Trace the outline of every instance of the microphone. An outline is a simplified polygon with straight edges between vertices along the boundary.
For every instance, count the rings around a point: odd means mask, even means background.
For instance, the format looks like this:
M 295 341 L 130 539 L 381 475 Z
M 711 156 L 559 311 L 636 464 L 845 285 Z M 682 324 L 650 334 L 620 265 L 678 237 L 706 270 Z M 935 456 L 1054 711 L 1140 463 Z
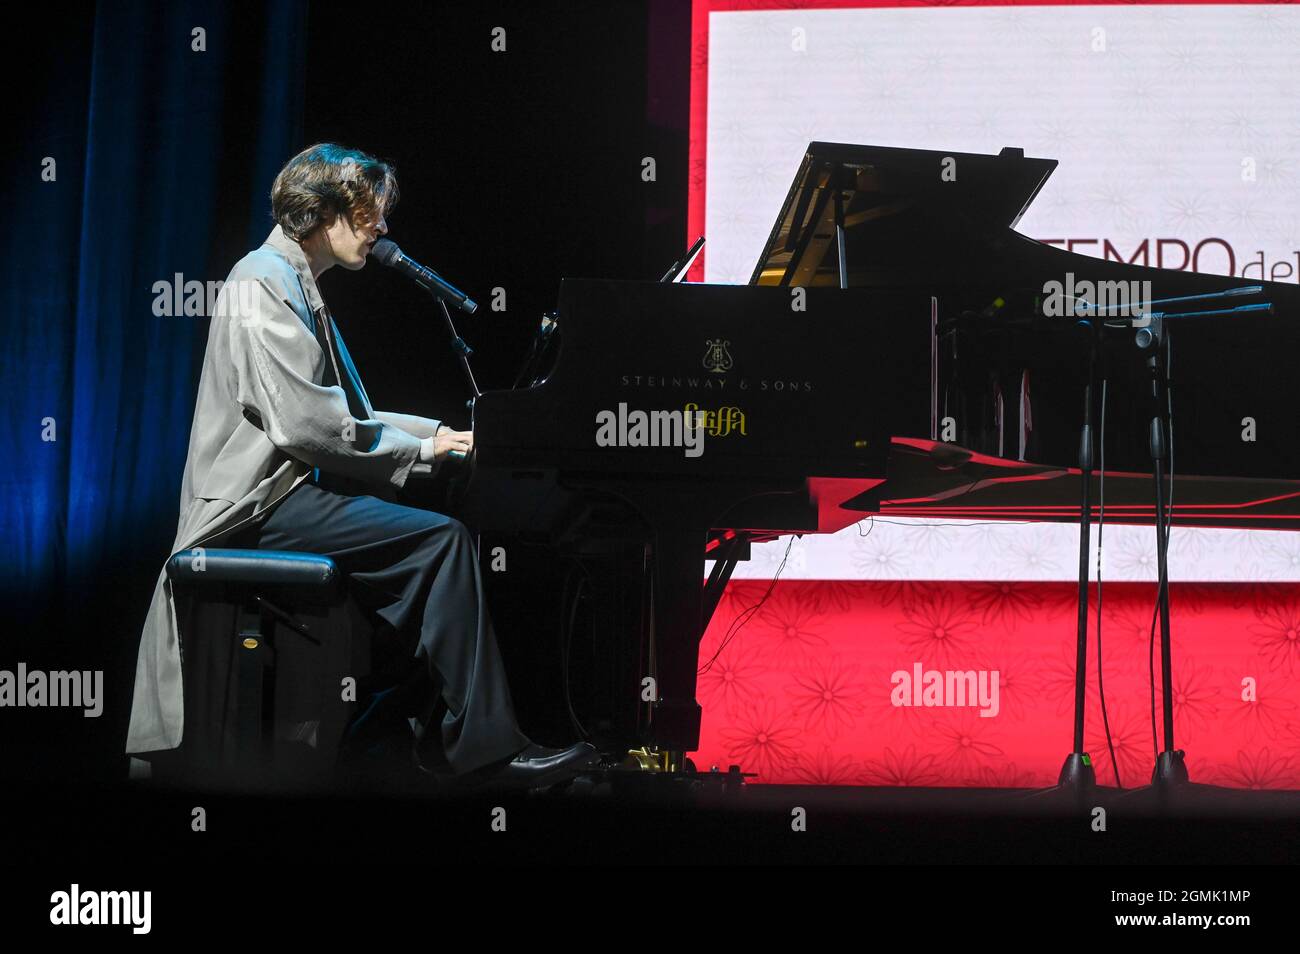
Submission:
M 471 314 L 477 309 L 477 304 L 464 293 L 446 281 L 435 272 L 407 257 L 393 241 L 381 237 L 372 247 L 370 255 L 382 264 L 393 268 L 415 281 L 437 297 L 453 304 L 464 312 Z

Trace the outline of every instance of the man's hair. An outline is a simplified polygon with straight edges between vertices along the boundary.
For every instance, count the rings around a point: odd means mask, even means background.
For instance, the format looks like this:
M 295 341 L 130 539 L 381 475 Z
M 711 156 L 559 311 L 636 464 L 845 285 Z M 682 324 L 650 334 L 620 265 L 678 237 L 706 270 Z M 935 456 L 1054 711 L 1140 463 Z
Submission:
M 287 236 L 300 242 L 320 225 L 329 223 L 339 214 L 345 215 L 357 222 L 365 222 L 389 213 L 399 196 L 394 166 L 360 151 L 331 143 L 318 143 L 307 148 L 291 159 L 276 176 L 271 191 L 272 215 Z

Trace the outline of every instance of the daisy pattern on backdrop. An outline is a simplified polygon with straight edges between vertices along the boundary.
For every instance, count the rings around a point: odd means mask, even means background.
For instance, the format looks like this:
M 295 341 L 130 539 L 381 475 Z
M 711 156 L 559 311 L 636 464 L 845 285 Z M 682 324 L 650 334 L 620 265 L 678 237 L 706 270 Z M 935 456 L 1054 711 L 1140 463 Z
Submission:
M 911 569 L 911 556 L 903 542 L 873 526 L 871 532 L 853 541 L 851 562 L 854 568 L 866 579 L 885 580 L 909 576 Z
M 1173 676 L 1173 695 L 1175 726 L 1179 738 L 1183 740 L 1193 740 L 1211 728 L 1219 711 L 1221 688 L 1217 681 L 1212 667 L 1197 665 L 1194 661 L 1185 660 L 1175 664 Z M 1157 698 L 1158 704 L 1161 697 L 1158 686 Z
M 872 667 L 867 680 L 866 707 L 865 719 L 872 731 L 872 735 L 891 741 L 903 736 L 925 740 L 930 738 L 934 710 L 922 706 L 894 704 L 895 673 L 902 672 L 911 675 L 911 663 L 900 663 L 896 665 L 878 664 Z
M 1231 731 L 1241 732 L 1248 743 L 1260 740 L 1276 740 L 1283 737 L 1288 724 L 1297 720 L 1300 707 L 1287 696 L 1287 688 L 1277 674 L 1261 672 L 1257 660 L 1248 660 L 1236 669 L 1225 669 L 1228 686 L 1223 710 L 1226 725 Z
M 1108 746 L 1104 722 L 1098 706 L 1090 706 L 1085 729 L 1086 746 L 1096 769 L 1098 783 L 1108 785 L 1123 784 L 1126 788 L 1146 784 L 1154 767 L 1155 756 L 1148 713 L 1135 711 L 1112 702 L 1108 703 L 1107 712 L 1111 738 Z M 1114 764 L 1118 763 L 1120 775 L 1117 782 Z M 1111 746 L 1114 751 L 1114 763 L 1111 759 Z
M 934 741 L 938 750 L 939 761 L 952 774 L 960 778 L 967 778 L 976 774 L 982 766 L 993 765 L 1005 761 L 1005 752 L 998 743 L 1000 732 L 996 719 L 980 717 L 976 711 L 967 709 L 944 712 L 951 717 L 939 722 L 934 728 Z
M 834 754 L 828 746 L 823 746 L 814 757 L 801 753 L 796 759 L 791 771 L 793 780 L 801 784 L 822 785 L 860 785 L 865 783 L 865 773 L 860 762 L 851 756 Z
M 1023 788 L 1042 787 L 1054 781 L 1053 777 L 1022 769 L 1012 762 L 981 764 L 976 773 L 967 780 L 970 787 L 991 788 Z
M 1221 784 L 1237 788 L 1256 790 L 1283 788 L 1294 788 L 1300 785 L 1300 777 L 1293 759 L 1274 753 L 1268 746 L 1256 751 L 1240 750 L 1234 763 L 1219 764 L 1215 774 L 1216 780 Z
M 940 784 L 943 777 L 938 768 L 936 754 L 919 752 L 915 744 L 909 744 L 906 748 L 896 751 L 889 747 L 885 748 L 882 756 L 866 762 L 864 774 L 869 784 L 883 786 L 932 786 Z
M 706 669 L 698 675 L 698 694 L 702 702 L 712 707 L 719 707 L 729 715 L 758 701 L 762 697 L 764 678 L 769 670 L 752 655 L 744 652 L 734 640 L 714 658 L 713 652 L 701 659 L 711 659 Z
M 1021 536 L 1007 546 L 1007 560 L 1010 571 L 1015 577 L 1026 580 L 1050 579 L 1059 571 L 1060 563 L 1058 557 L 1060 550 L 1056 543 L 1056 535 L 1044 531 Z
M 810 596 L 812 604 L 818 613 L 847 612 L 851 610 L 862 591 L 862 586 L 855 581 L 827 580 L 821 582 Z
M 858 678 L 857 667 L 833 656 L 817 661 L 805 669 L 792 675 L 792 682 L 787 690 L 791 698 L 793 715 L 803 719 L 805 730 L 817 730 L 833 741 L 842 731 L 851 729 L 863 712 L 866 688 Z
M 787 665 L 804 663 L 815 658 L 827 649 L 827 641 L 820 631 L 825 617 L 803 593 L 778 590 L 758 612 L 752 623 L 756 635 L 761 637 L 764 655 L 774 664 Z
M 1300 666 L 1300 604 L 1292 602 L 1271 605 L 1260 617 L 1258 622 L 1250 624 L 1247 628 L 1255 636 L 1253 641 L 1261 656 L 1267 661 L 1269 670 L 1283 672 L 1293 677 Z
M 1054 702 L 1056 715 L 1062 716 L 1071 711 L 1074 705 L 1076 678 L 1076 646 L 1062 641 L 1056 653 L 1045 658 L 1038 671 L 1037 687 L 1045 702 Z M 1095 649 L 1095 643 L 1089 642 L 1087 660 L 1087 705 L 1091 711 L 1099 702 Z M 1105 664 L 1102 680 L 1113 690 L 1121 674 L 1119 666 L 1110 654 L 1104 652 Z
M 980 614 L 983 625 L 995 624 L 1014 630 L 1018 624 L 1034 619 L 1042 607 L 1042 598 L 1036 591 L 1035 587 L 1008 581 L 1000 582 L 974 583 L 969 587 L 968 604 L 972 611 Z
M 906 647 L 914 659 L 931 668 L 952 668 L 971 659 L 976 644 L 975 637 L 978 627 L 976 619 L 964 606 L 959 606 L 951 593 L 946 589 L 937 589 L 918 599 L 909 607 L 904 607 L 905 621 L 896 625 L 902 645 Z
M 1041 658 L 1025 652 L 1020 652 L 1011 655 L 1001 654 L 991 658 L 981 660 L 979 668 L 997 673 L 1000 714 L 1000 718 L 1012 721 L 1019 721 L 1025 718 L 1027 709 L 1038 700 L 1036 675 L 1041 667 Z
M 769 699 L 764 698 L 756 704 L 745 706 L 722 733 L 722 740 L 731 763 L 739 764 L 743 772 L 755 772 L 763 782 L 777 782 L 791 771 L 796 761 L 803 738 L 803 733 L 794 717 L 785 710 L 774 707 Z

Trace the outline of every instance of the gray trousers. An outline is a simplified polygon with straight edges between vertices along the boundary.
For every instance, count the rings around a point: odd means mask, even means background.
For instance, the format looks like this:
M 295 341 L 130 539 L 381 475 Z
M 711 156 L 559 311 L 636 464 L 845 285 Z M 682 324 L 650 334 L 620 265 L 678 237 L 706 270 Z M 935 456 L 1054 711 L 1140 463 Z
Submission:
M 290 493 L 250 534 L 247 544 L 261 549 L 298 550 L 329 555 L 345 574 L 353 597 L 391 626 L 405 652 L 420 662 L 409 666 L 406 677 L 375 705 L 398 708 L 401 717 L 411 717 L 422 761 L 460 775 L 514 755 L 530 743 L 518 727 L 504 668 L 486 607 L 475 543 L 470 531 L 455 518 L 366 495 L 343 492 L 307 481 Z

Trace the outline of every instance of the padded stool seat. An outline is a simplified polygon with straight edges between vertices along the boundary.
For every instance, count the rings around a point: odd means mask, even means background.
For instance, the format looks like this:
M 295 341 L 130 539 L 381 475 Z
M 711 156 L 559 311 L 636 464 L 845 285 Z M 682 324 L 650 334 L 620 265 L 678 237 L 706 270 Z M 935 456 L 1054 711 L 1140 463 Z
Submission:
M 264 585 L 289 585 L 320 588 L 327 593 L 338 584 L 340 574 L 332 559 L 321 555 L 303 552 L 244 549 L 198 549 L 178 551 L 167 563 L 167 574 L 172 581 L 199 585 L 209 582 L 225 582 Z
M 301 774 L 304 766 L 324 771 L 332 767 L 340 740 L 356 709 L 356 684 L 369 674 L 369 624 L 342 584 L 342 574 L 331 558 L 313 553 L 268 550 L 195 548 L 174 553 L 165 567 L 177 601 L 185 701 L 185 725 L 180 762 L 186 775 L 212 777 L 219 781 L 260 782 L 268 775 Z

